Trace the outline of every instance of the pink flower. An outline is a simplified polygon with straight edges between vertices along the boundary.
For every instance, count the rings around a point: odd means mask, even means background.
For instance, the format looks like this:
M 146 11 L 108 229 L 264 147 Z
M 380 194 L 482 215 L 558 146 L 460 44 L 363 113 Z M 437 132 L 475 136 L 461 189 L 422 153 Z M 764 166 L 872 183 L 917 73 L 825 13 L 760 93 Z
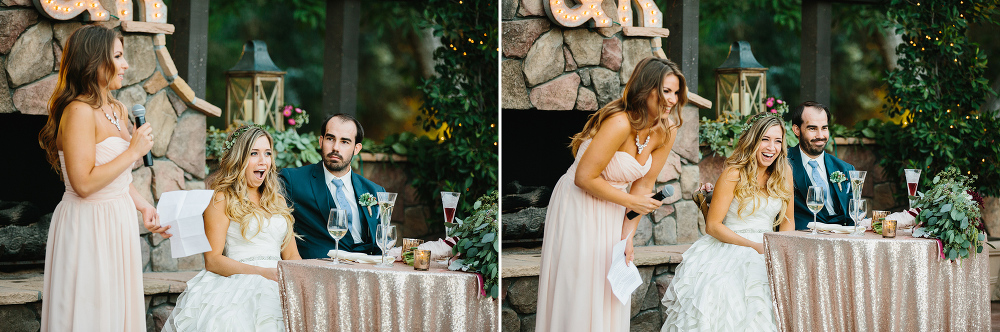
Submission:
M 774 106 L 774 102 L 773 98 L 770 98 L 766 101 L 765 105 L 768 107 L 772 107 Z
M 288 123 L 291 125 L 295 125 L 296 123 L 295 119 L 288 119 Z
M 299 108 L 295 108 L 295 112 L 298 113 L 302 113 L 303 111 Z
M 778 101 L 777 99 L 777 103 L 780 104 L 784 104 L 784 102 L 783 101 L 779 99 Z
M 286 105 L 283 110 L 286 112 L 290 111 L 292 108 L 292 106 L 290 105 Z
M 290 115 L 292 114 L 290 109 L 286 108 L 283 112 L 283 115 L 286 117 L 292 116 Z
M 770 112 L 773 113 L 777 113 L 776 109 L 771 109 Z

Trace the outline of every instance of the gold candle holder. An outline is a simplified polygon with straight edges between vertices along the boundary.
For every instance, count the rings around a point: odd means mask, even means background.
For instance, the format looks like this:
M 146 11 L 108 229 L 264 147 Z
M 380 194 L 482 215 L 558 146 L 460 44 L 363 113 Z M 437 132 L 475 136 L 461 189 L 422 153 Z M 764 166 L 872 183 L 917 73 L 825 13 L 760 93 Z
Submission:
M 893 219 L 887 219 L 883 221 L 883 232 L 882 234 L 884 238 L 894 238 L 896 235 L 897 221 Z
M 876 226 L 882 226 L 878 228 L 881 228 L 884 232 L 884 227 L 883 223 L 884 219 L 891 213 L 889 211 L 885 211 L 875 210 L 872 216 L 872 227 L 873 231 L 877 234 L 882 234 L 876 230 Z
M 413 250 L 413 248 L 417 247 L 425 241 L 420 239 L 404 238 L 402 244 L 402 253 L 406 253 L 412 250 Z
M 430 261 L 430 250 L 422 250 L 416 249 L 418 250 L 414 250 L 414 261 L 413 265 L 415 270 L 426 271 L 429 269 Z

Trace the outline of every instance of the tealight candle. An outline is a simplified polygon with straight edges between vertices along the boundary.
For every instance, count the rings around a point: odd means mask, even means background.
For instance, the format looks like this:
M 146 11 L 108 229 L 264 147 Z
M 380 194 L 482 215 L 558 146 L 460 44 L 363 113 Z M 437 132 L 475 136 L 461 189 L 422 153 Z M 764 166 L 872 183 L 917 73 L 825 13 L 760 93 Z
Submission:
M 893 219 L 885 219 L 883 222 L 883 230 L 882 234 L 884 238 L 894 238 L 896 234 L 897 221 Z
M 426 271 L 429 269 L 430 261 L 430 250 L 422 250 L 416 249 L 418 250 L 414 250 L 414 261 L 413 265 L 415 270 Z

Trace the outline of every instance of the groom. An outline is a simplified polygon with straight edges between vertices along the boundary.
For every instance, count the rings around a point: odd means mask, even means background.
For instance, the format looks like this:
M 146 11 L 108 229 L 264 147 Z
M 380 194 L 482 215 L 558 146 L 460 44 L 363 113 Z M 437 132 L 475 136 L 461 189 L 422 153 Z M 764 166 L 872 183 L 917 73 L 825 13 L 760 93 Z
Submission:
M 831 115 L 827 106 L 811 101 L 807 101 L 794 108 L 791 113 L 793 133 L 799 138 L 799 145 L 789 148 L 788 157 L 793 171 L 794 183 L 795 229 L 808 229 L 807 224 L 813 221 L 813 215 L 806 205 L 806 198 L 809 186 L 819 186 L 823 188 L 825 199 L 825 207 L 816 214 L 816 221 L 831 224 L 853 225 L 853 221 L 847 217 L 848 203 L 850 195 L 849 181 L 844 181 L 840 184 L 830 181 L 830 175 L 839 171 L 847 178 L 848 172 L 856 168 L 832 155 L 825 154 L 824 150 L 830 138 L 829 125 Z
M 323 162 L 296 168 L 285 168 L 278 174 L 286 190 L 286 198 L 293 209 L 294 231 L 301 237 L 296 240 L 299 252 L 303 259 L 323 258 L 328 256 L 329 250 L 335 249 L 335 240 L 327 230 L 328 216 L 332 208 L 347 209 L 349 226 L 347 235 L 340 240 L 339 249 L 347 251 L 374 254 L 376 249 L 372 239 L 378 223 L 378 210 L 375 205 L 370 209 L 357 204 L 361 195 L 367 193 L 373 196 L 378 192 L 385 192 L 384 188 L 353 172 L 350 165 L 352 158 L 361 151 L 364 132 L 358 120 L 348 114 L 336 114 L 327 118 L 323 125 L 323 133 L 319 138 Z

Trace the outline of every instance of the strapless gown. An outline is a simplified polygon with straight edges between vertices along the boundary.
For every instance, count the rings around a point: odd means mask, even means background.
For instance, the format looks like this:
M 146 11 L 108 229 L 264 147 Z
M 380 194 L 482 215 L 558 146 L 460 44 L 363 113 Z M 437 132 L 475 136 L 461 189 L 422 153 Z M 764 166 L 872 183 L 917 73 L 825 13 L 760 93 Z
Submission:
M 81 198 L 72 188 L 67 175 L 63 153 L 58 151 L 66 190 L 52 217 L 48 234 L 43 282 L 41 331 L 146 331 L 142 271 L 141 250 L 136 208 L 129 194 L 129 186 L 133 178 L 129 169 L 124 171 L 105 187 L 85 198 Z M 128 148 L 129 142 L 119 137 L 109 137 L 96 145 L 95 165 L 100 166 L 113 160 Z
M 262 331 L 285 331 L 284 327 L 278 283 L 257 274 L 237 274 L 225 277 L 207 270 L 203 270 L 188 282 L 186 290 L 179 297 L 175 307 L 163 328 L 164 332 L 180 331 L 185 332 L 220 331 L 245 332 Z M 267 268 L 276 268 L 281 256 L 281 246 L 288 228 L 286 220 L 279 215 L 259 222 L 250 222 L 246 233 L 250 240 L 242 238 L 240 224 L 231 221 L 227 231 L 224 255 L 242 263 Z
M 575 173 L 581 158 L 591 141 L 584 142 L 578 150 L 575 161 L 557 183 L 551 196 L 546 215 L 539 280 L 536 322 L 535 331 L 629 331 L 630 304 L 622 304 L 615 296 L 606 277 L 610 268 L 612 247 L 621 239 L 625 210 L 624 206 L 594 197 L 576 186 L 574 182 Z M 628 153 L 616 152 L 600 176 L 617 189 L 624 191 L 633 182 L 644 176 L 651 167 L 651 158 L 643 165 Z
M 773 308 L 764 255 L 760 254 L 753 248 L 725 243 L 705 234 L 683 253 L 682 263 L 677 267 L 675 274 L 661 301 L 666 308 L 666 320 L 660 331 L 776 331 Z M 759 243 L 763 242 L 763 234 L 773 230 L 772 224 L 784 203 L 780 199 L 767 197 L 756 199 L 757 207 L 754 211 L 754 201 L 747 204 L 741 217 L 737 212 L 739 205 L 734 199 L 722 223 L 744 238 Z

